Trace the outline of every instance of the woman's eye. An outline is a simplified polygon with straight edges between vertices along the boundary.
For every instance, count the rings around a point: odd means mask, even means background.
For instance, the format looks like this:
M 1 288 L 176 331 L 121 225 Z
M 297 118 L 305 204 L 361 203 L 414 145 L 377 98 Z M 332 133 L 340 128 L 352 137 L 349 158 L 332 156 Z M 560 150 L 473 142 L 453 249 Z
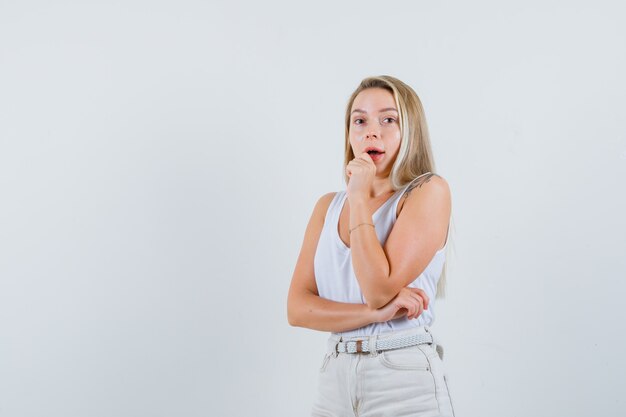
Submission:
M 388 117 L 383 120 L 392 120 L 390 121 L 395 122 L 395 119 L 391 117 Z
M 358 125 L 358 124 L 362 124 L 363 123 L 359 123 L 357 122 L 364 120 L 362 119 L 356 119 L 355 118 L 354 123 Z

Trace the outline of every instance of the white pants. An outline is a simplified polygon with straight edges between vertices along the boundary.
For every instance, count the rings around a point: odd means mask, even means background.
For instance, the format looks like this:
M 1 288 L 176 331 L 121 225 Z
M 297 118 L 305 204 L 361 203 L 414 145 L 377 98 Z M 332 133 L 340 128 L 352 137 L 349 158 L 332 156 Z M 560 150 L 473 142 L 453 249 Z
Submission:
M 426 326 L 384 333 L 367 337 L 352 337 L 341 340 L 339 336 L 331 334 L 328 340 L 328 348 L 319 372 L 317 398 L 312 409 L 311 417 L 385 417 L 417 416 L 422 417 L 455 417 L 446 379 L 447 375 L 440 354 L 443 350 L 430 343 L 379 352 L 353 353 L 337 353 L 333 351 L 335 344 L 339 342 L 369 339 L 369 346 L 373 345 L 374 339 L 380 340 L 397 335 L 405 335 L 430 331 Z

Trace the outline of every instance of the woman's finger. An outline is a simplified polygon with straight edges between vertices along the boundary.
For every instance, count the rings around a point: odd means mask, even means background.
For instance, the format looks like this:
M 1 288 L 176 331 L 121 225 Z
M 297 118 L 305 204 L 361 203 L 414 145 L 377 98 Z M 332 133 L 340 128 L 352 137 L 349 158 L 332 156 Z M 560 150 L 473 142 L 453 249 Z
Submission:
M 410 288 L 411 291 L 412 289 L 413 294 L 417 294 L 422 298 L 424 306 L 424 309 L 428 309 L 429 302 L 429 298 L 425 292 L 425 291 L 420 288 Z
M 415 315 L 416 307 L 415 303 L 410 300 L 406 300 L 405 303 L 405 304 L 407 307 L 408 312 L 407 317 L 411 317 L 414 313 Z
M 420 306 L 416 314 L 415 318 L 419 317 L 423 312 L 424 309 L 423 308 L 421 304 L 420 305 Z
M 425 302 L 419 294 L 411 293 L 410 292 L 410 297 L 414 299 L 416 303 L 422 304 Z
M 420 315 L 423 310 L 422 304 L 422 300 L 418 295 L 411 293 L 410 295 L 413 299 L 416 306 L 415 312 L 412 318 L 416 318 Z
M 413 300 L 416 306 L 415 312 L 413 316 L 413 318 L 417 318 L 419 315 L 421 310 L 423 310 L 423 301 L 419 296 L 419 295 L 413 293 L 409 293 Z

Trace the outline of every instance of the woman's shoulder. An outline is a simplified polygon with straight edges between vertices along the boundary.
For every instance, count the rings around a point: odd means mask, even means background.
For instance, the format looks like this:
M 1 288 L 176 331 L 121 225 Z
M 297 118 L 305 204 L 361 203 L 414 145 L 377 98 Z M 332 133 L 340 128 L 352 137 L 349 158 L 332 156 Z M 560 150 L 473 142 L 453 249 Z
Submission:
M 403 203 L 412 205 L 416 204 L 420 205 L 425 203 L 437 201 L 439 204 L 450 205 L 451 197 L 450 187 L 446 179 L 438 174 L 430 172 L 415 178 L 414 180 L 409 183 L 403 195 Z
M 323 220 L 325 217 L 329 207 L 331 203 L 335 197 L 339 192 L 328 192 L 319 197 L 314 208 L 314 214 Z
M 334 198 L 340 192 L 334 191 L 333 192 L 329 192 L 324 194 L 320 197 L 318 199 L 316 204 L 316 208 L 319 208 L 323 213 L 327 213 L 326 212 Z
M 449 193 L 450 190 L 449 185 L 445 178 L 438 174 L 430 172 L 428 172 L 417 177 L 410 181 L 404 193 L 405 198 L 409 196 L 413 190 L 423 190 L 427 193 Z

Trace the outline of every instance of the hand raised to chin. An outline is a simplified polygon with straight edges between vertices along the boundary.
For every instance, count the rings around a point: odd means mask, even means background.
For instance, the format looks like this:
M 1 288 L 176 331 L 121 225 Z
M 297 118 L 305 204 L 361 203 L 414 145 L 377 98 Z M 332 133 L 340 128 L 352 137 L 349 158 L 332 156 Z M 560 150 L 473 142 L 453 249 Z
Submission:
M 348 199 L 359 199 L 368 200 L 370 197 L 370 193 L 376 172 L 376 166 L 370 156 L 366 151 L 357 156 L 346 165 L 346 173 L 349 178 L 347 189 Z

